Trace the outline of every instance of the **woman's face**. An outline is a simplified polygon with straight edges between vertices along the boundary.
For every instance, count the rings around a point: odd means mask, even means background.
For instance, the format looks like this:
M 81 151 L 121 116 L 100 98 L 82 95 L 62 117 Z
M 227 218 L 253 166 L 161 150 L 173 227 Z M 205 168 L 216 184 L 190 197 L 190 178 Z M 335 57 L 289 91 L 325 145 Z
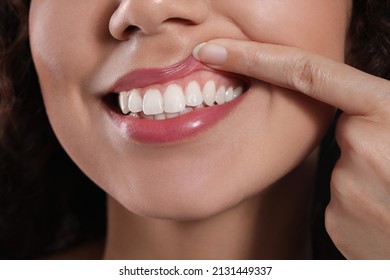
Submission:
M 344 59 L 345 40 L 352 0 L 297 0 L 293 1 L 257 0 L 158 0 L 32 0 L 30 19 L 31 47 L 49 120 L 61 144 L 79 167 L 103 189 L 129 210 L 144 216 L 177 219 L 192 219 L 210 216 L 227 209 L 260 192 L 283 177 L 307 157 L 320 142 L 334 114 L 334 108 L 285 89 L 246 77 L 239 77 L 202 67 L 191 59 L 192 50 L 198 44 L 211 39 L 223 37 L 300 47 L 340 61 Z M 120 92 L 125 112 L 129 109 L 129 96 L 133 115 L 124 115 L 119 105 Z M 235 100 L 222 105 L 212 106 L 214 94 L 221 105 L 225 97 Z M 167 120 L 152 120 L 163 117 L 173 117 Z M 193 112 L 177 115 L 184 110 Z M 238 97 L 241 87 L 245 92 Z M 204 108 L 195 107 L 207 103 Z

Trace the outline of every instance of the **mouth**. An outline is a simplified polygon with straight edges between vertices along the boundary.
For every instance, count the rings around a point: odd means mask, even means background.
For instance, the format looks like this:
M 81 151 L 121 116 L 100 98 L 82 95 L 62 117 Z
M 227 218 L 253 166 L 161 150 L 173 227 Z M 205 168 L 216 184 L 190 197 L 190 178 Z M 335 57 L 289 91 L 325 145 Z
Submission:
M 117 103 L 122 114 L 138 119 L 161 120 L 175 118 L 188 113 L 205 108 L 221 105 L 232 101 L 241 96 L 244 92 L 245 87 L 240 81 L 224 77 L 212 78 L 209 73 L 198 73 L 198 79 L 192 77 L 164 85 L 155 85 L 147 88 L 139 89 L 132 89 L 127 91 L 123 91 L 117 94 Z
M 138 142 L 153 144 L 172 142 L 188 138 L 211 126 L 228 114 L 238 103 L 249 87 L 249 83 L 245 78 L 235 75 L 212 70 L 191 59 L 188 59 L 178 64 L 164 69 L 143 70 L 131 73 L 117 82 L 112 92 L 103 99 L 110 109 L 113 118 L 123 132 L 122 134 Z

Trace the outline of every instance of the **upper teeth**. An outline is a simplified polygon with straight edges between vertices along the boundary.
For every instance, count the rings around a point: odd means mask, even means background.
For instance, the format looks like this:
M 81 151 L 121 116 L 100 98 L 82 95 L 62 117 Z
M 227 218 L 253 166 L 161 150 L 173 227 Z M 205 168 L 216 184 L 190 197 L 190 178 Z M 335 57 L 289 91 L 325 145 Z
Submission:
M 227 87 L 222 85 L 217 88 L 216 84 L 213 80 L 206 82 L 202 91 L 201 87 L 197 81 L 190 81 L 184 89 L 180 86 L 176 84 L 172 84 L 168 86 L 163 95 L 160 90 L 155 88 L 150 88 L 145 91 L 142 98 L 141 90 L 137 89 L 121 92 L 119 95 L 119 104 L 123 114 L 127 114 L 131 113 L 135 117 L 138 112 L 147 116 L 158 116 L 157 119 L 161 117 L 162 114 L 171 114 L 175 115 L 193 111 L 189 109 L 206 106 L 221 105 L 227 102 L 229 102 L 240 96 L 244 90 L 242 86 L 232 87 L 234 86 Z

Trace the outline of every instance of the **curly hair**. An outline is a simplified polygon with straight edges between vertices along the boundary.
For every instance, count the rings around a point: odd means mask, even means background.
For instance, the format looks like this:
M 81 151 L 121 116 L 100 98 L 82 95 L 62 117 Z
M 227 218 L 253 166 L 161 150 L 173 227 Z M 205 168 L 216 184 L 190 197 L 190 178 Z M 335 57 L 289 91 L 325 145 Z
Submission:
M 351 26 L 349 32 L 350 43 L 351 47 L 348 54 L 348 63 L 357 68 L 366 72 L 389 80 L 390 76 L 390 4 L 390 0 L 355 0 L 352 15 Z
M 0 259 L 17 259 L 37 258 L 78 242 L 105 235 L 105 196 L 72 162 L 58 143 L 50 126 L 44 108 L 37 77 L 31 57 L 28 36 L 28 15 L 30 0 L 1 0 L 0 5 Z M 352 16 L 349 33 L 349 47 L 346 61 L 353 66 L 374 75 L 390 79 L 390 0 L 354 0 Z M 323 216 L 325 207 L 329 200 L 329 183 L 331 172 L 339 153 L 337 145 L 334 141 L 334 127 L 323 141 L 319 167 L 317 196 L 314 235 L 316 258 L 332 258 L 339 257 L 324 229 Z M 87 199 L 93 203 L 85 203 Z

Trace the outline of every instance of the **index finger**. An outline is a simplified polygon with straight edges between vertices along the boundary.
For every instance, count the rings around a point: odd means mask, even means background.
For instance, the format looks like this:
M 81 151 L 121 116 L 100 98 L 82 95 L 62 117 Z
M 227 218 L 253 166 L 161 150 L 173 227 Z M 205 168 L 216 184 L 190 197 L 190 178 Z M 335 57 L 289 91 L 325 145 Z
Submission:
M 204 63 L 218 69 L 248 76 L 303 93 L 309 96 L 338 108 L 349 114 L 356 115 L 368 115 L 378 110 L 384 100 L 390 101 L 390 82 L 363 72 L 349 66 L 315 54 L 310 53 L 300 49 L 285 46 L 229 39 L 217 39 L 198 46 L 194 51 L 194 56 Z

